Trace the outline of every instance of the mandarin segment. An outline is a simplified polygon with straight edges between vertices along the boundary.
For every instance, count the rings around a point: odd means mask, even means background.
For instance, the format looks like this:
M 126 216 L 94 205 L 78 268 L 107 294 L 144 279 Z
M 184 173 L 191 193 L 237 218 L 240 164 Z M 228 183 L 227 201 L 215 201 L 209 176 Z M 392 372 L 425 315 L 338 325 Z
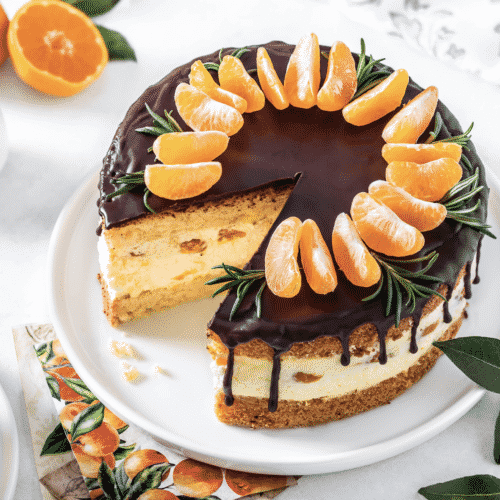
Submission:
M 264 47 L 259 47 L 257 51 L 257 72 L 261 88 L 265 96 L 277 110 L 283 110 L 289 106 L 289 101 L 286 95 L 283 84 L 281 82 L 275 70 L 272 62 L 267 51 Z
M 406 70 L 400 69 L 395 71 L 383 81 L 344 107 L 342 111 L 345 120 L 352 125 L 361 126 L 369 124 L 381 118 L 394 110 L 400 105 L 406 91 L 409 80 L 409 76 Z
M 292 106 L 308 109 L 315 105 L 317 101 L 317 96 L 320 84 L 320 51 L 318 37 L 312 33 L 301 38 L 290 57 L 285 76 L 284 83 L 284 88 L 289 101 Z
M 180 83 L 176 89 L 174 98 L 178 112 L 187 125 L 195 131 L 210 131 L 214 130 L 223 132 L 229 136 L 236 134 L 243 125 L 243 117 L 235 108 L 219 102 L 213 99 L 202 91 L 186 83 Z
M 382 137 L 387 143 L 415 143 L 428 126 L 435 112 L 438 101 L 438 88 L 431 86 L 419 94 L 409 102 L 397 113 L 392 117 L 383 130 Z
M 70 96 L 79 92 L 91 84 L 100 76 L 108 61 L 108 52 L 103 37 L 90 18 L 78 9 L 67 3 L 56 0 L 32 0 L 19 9 L 11 20 L 8 31 L 8 48 L 15 71 L 23 81 L 41 92 L 59 96 Z
M 344 273 L 349 281 L 356 286 L 365 287 L 369 287 L 375 284 L 380 280 L 381 274 L 381 270 L 379 264 L 371 254 L 359 235 L 354 224 L 348 215 L 344 213 L 340 213 L 336 218 L 332 234 L 332 246 L 335 259 L 339 267 Z
M 168 133 L 158 136 L 153 145 L 153 150 L 158 160 L 167 165 L 180 164 L 188 164 L 212 161 L 223 153 L 227 148 L 229 142 L 229 138 L 225 133 L 218 131 L 206 131 L 204 132 L 180 132 Z
M 368 190 L 369 194 L 374 198 L 380 201 L 390 208 L 400 219 L 416 228 L 422 232 L 429 231 L 439 226 L 445 220 L 447 213 L 446 207 L 442 204 L 424 201 L 414 197 L 403 189 L 381 180 L 378 180 L 371 183 Z
M 415 254 L 423 248 L 425 241 L 422 233 L 412 226 L 404 222 L 388 207 L 368 194 L 363 192 L 354 195 L 351 207 L 351 216 L 359 234 L 367 246 L 378 252 L 390 256 L 401 257 Z
M 315 221 L 308 219 L 302 224 L 302 231 L 300 239 L 300 250 L 301 260 L 306 278 L 309 285 L 315 293 L 322 294 L 333 292 L 337 285 L 337 277 L 330 251 L 327 246 Z
M 220 179 L 222 172 L 222 165 L 218 162 L 198 162 L 200 163 L 188 164 L 166 165 L 159 164 L 147 165 L 145 169 L 144 178 L 146 186 L 152 193 L 160 197 L 172 200 L 176 200 L 188 198 L 200 195 L 209 189 Z
M 259 110 L 263 108 L 265 104 L 265 98 L 264 94 L 255 80 L 249 75 L 240 59 L 229 55 L 225 55 L 221 63 L 218 72 L 220 84 L 222 88 L 239 96 L 246 100 L 247 104 L 246 112 L 251 113 Z
M 191 66 L 191 70 L 189 76 L 189 81 L 191 85 L 206 93 L 208 95 L 215 100 L 233 107 L 241 114 L 247 110 L 247 104 L 246 100 L 239 96 L 220 87 L 214 80 L 209 72 L 205 67 L 202 61 L 198 60 Z
M 390 163 L 386 169 L 386 180 L 392 184 L 403 189 L 415 197 L 427 201 L 439 201 L 453 186 L 459 182 L 462 176 L 462 168 L 457 162 L 449 158 L 443 158 L 422 164 L 418 164 L 413 162 L 401 162 L 395 161 Z
M 385 144 L 382 149 L 382 156 L 389 164 L 393 161 L 403 161 L 412 162 L 420 164 L 443 158 L 450 158 L 459 163 L 462 153 L 462 146 L 455 143 L 438 142 L 429 144 Z
M 329 55 L 326 79 L 317 96 L 317 104 L 320 109 L 327 111 L 336 111 L 341 109 L 348 104 L 356 92 L 357 86 L 357 78 L 355 62 L 350 49 L 342 42 L 336 42 L 331 48 Z
M 302 222 L 296 217 L 290 217 L 280 223 L 276 228 L 269 241 L 265 255 L 265 275 L 267 285 L 271 292 L 280 297 L 293 297 L 299 293 L 301 286 L 301 275 L 297 260 L 299 245 L 302 229 Z

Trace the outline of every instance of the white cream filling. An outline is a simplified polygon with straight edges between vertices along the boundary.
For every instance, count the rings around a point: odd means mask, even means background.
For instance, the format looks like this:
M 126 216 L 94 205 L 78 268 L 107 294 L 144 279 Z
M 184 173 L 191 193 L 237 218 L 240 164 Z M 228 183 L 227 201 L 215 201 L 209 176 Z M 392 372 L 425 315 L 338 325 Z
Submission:
M 441 337 L 450 325 L 443 322 L 443 304 L 442 304 L 421 320 L 416 333 L 418 352 L 414 354 L 409 352 L 411 336 L 411 328 L 404 331 L 403 336 L 397 340 L 387 340 L 387 363 L 383 365 L 372 358 L 377 355 L 379 348 L 378 341 L 370 353 L 361 357 L 352 356 L 349 366 L 342 366 L 339 354 L 328 358 L 309 358 L 283 357 L 279 381 L 279 399 L 301 401 L 324 397 L 338 397 L 359 390 L 366 389 L 407 370 L 429 351 L 434 341 Z M 232 390 L 234 396 L 248 396 L 262 398 L 269 398 L 272 366 L 272 361 L 252 358 L 244 356 L 235 356 Z M 460 318 L 466 306 L 466 301 L 462 294 L 464 283 L 463 278 L 455 289 L 449 302 L 449 309 L 453 322 Z M 214 377 L 214 386 L 216 391 L 222 388 L 225 367 L 217 365 L 214 360 L 211 365 Z M 299 372 L 320 376 L 317 381 L 306 383 L 297 381 L 294 376 Z M 438 322 L 437 326 L 430 334 L 422 335 L 426 328 Z M 473 280 L 476 268 L 475 259 L 471 268 L 471 275 Z

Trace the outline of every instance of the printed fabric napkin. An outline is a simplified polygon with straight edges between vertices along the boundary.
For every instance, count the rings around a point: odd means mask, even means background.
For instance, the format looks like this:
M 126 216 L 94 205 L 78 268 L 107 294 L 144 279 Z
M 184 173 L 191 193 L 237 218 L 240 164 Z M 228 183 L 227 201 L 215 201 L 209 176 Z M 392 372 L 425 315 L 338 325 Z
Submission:
M 51 324 L 22 326 L 12 329 L 32 437 L 36 467 L 41 482 L 44 499 L 73 500 L 79 499 L 146 500 L 184 500 L 190 498 L 202 498 L 208 500 L 233 500 L 243 497 L 250 499 L 272 499 L 287 487 L 296 484 L 297 478 L 289 476 L 276 476 L 234 471 L 203 463 L 186 457 L 156 442 L 136 428 L 121 420 L 102 404 L 85 385 L 67 359 Z
M 500 84 L 500 0 L 343 0 L 335 4 L 348 18 L 379 30 L 395 38 L 396 44 L 398 39 L 403 39 L 411 46 L 441 60 L 495 84 Z

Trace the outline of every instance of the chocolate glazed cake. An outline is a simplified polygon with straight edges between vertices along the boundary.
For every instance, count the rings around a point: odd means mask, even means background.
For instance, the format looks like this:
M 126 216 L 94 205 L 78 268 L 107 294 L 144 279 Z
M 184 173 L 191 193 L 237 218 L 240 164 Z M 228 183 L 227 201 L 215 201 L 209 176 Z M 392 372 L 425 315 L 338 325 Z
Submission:
M 454 337 L 460 327 L 473 282 L 479 282 L 477 271 L 481 233 L 447 218 L 438 228 L 425 233 L 425 245 L 419 256 L 436 250 L 440 255 L 429 273 L 443 280 L 438 290 L 449 299 L 446 303 L 436 296 L 417 300 L 416 308 L 411 314 L 403 307 L 402 320 L 396 329 L 394 315 L 385 316 L 385 298 L 383 294 L 372 301 L 362 301 L 377 288 L 360 288 L 349 283 L 342 272 L 338 272 L 338 286 L 333 293 L 317 295 L 304 282 L 300 292 L 295 298 L 278 298 L 266 288 L 263 293 L 261 318 L 257 317 L 254 300 L 258 287 L 247 295 L 231 322 L 229 316 L 237 295 L 229 293 L 208 325 L 209 350 L 212 355 L 216 395 L 216 413 L 221 422 L 256 427 L 287 427 L 312 425 L 353 415 L 388 402 L 421 378 L 434 364 L 439 354 L 431 341 Z M 150 195 L 149 204 L 159 214 L 151 215 L 143 204 L 142 191 L 134 191 L 106 202 L 106 195 L 116 190 L 111 180 L 124 174 L 139 171 L 154 161 L 154 155 L 148 151 L 154 141 L 134 130 L 152 124 L 145 103 L 158 112 L 173 110 L 173 116 L 185 131 L 189 130 L 177 112 L 174 101 L 175 89 L 179 83 L 187 81 L 192 62 L 175 70 L 157 84 L 149 88 L 130 109 L 118 130 L 104 162 L 100 182 L 99 211 L 103 219 L 101 239 L 107 235 L 109 243 L 114 230 L 121 244 L 148 221 L 158 220 L 164 224 L 196 211 L 209 222 L 211 211 L 227 208 L 238 212 L 238 204 L 243 202 L 246 210 L 261 210 L 259 203 L 270 203 L 261 215 L 269 217 L 257 240 L 236 252 L 248 269 L 264 269 L 264 256 L 270 236 L 279 223 L 290 216 L 316 221 L 330 249 L 330 237 L 336 216 L 342 212 L 349 213 L 353 196 L 368 189 L 370 182 L 385 178 L 386 163 L 381 156 L 383 128 L 394 113 L 366 126 L 356 127 L 346 122 L 341 113 L 291 107 L 279 112 L 268 101 L 262 110 L 244 115 L 244 127 L 230 139 L 228 149 L 218 159 L 224 168 L 220 181 L 204 194 L 191 199 L 174 202 Z M 264 44 L 282 82 L 293 46 L 280 42 Z M 134 318 L 133 314 L 118 317 L 113 311 L 110 275 L 103 278 L 105 262 L 101 261 L 101 278 L 106 313 L 113 325 Z M 438 140 L 462 133 L 459 123 L 440 100 L 437 109 L 444 121 Z M 224 234 L 239 235 L 243 243 L 258 223 L 253 221 L 242 230 L 230 212 L 231 227 L 222 227 Z M 479 185 L 486 186 L 484 168 L 470 142 L 465 155 L 474 168 L 479 168 Z M 481 204 L 474 216 L 485 222 L 488 192 L 486 187 L 480 192 Z M 247 70 L 255 68 L 257 45 L 240 58 Z M 423 89 L 411 80 L 403 100 L 404 105 Z M 210 287 L 201 288 L 195 294 L 183 296 L 177 302 L 208 295 L 215 291 Z M 205 263 L 207 267 L 230 261 L 233 253 L 221 251 L 217 261 Z M 206 245 L 195 248 L 198 256 L 208 255 L 212 242 L 203 240 Z M 201 58 L 202 62 L 219 62 L 217 52 Z M 327 60 L 321 57 L 321 80 L 325 79 Z M 152 305 L 146 313 L 160 309 L 149 295 Z M 115 249 L 108 243 L 111 261 Z

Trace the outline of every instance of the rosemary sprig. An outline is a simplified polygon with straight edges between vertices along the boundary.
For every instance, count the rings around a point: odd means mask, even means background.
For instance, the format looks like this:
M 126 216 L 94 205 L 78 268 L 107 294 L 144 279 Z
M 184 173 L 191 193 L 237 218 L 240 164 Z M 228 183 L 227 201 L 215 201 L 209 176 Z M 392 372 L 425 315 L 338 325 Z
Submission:
M 219 52 L 219 64 L 210 62 L 204 63 L 204 67 L 208 70 L 218 71 L 223 58 L 222 55 L 224 48 L 221 48 Z M 243 55 L 251 50 L 246 47 L 242 47 L 234 50 L 230 55 L 234 57 L 240 59 L 242 55 Z M 251 69 L 246 71 L 249 73 L 258 71 L 257 69 Z
M 214 285 L 223 283 L 225 284 L 215 291 L 212 296 L 213 297 L 227 290 L 237 287 L 236 291 L 237 296 L 230 313 L 229 320 L 231 321 L 241 304 L 244 298 L 253 284 L 263 280 L 257 293 L 254 301 L 257 312 L 257 317 L 261 318 L 261 297 L 266 284 L 264 270 L 244 270 L 223 263 L 211 269 L 223 269 L 227 275 L 215 278 L 205 283 L 207 285 Z
M 474 174 L 461 181 L 449 190 L 439 202 L 445 206 L 447 210 L 447 217 L 469 226 L 482 233 L 496 239 L 495 235 L 489 231 L 490 225 L 484 224 L 480 219 L 469 216 L 480 207 L 481 201 L 479 200 L 472 206 L 466 206 L 473 197 L 484 189 L 484 185 L 478 186 L 479 176 L 479 169 L 476 169 Z M 468 191 L 465 190 L 470 187 Z
M 421 297 L 427 298 L 434 294 L 445 300 L 447 299 L 437 291 L 418 283 L 414 280 L 425 280 L 441 283 L 440 279 L 426 274 L 436 261 L 439 255 L 436 251 L 434 251 L 425 256 L 417 258 L 404 260 L 394 259 L 371 252 L 371 253 L 380 265 L 385 275 L 387 283 L 386 316 L 390 315 L 392 310 L 395 308 L 395 327 L 399 326 L 401 315 L 404 295 L 406 295 L 406 301 L 404 305 L 409 308 L 410 314 L 414 311 L 416 304 L 416 298 Z M 398 264 L 411 264 L 420 262 L 427 262 L 426 266 L 418 271 L 409 271 Z M 377 290 L 371 295 L 361 300 L 368 301 L 377 297 L 383 289 L 384 277 L 383 273 Z
M 459 145 L 463 148 L 468 151 L 469 149 L 467 145 L 471 137 L 471 132 L 475 122 L 472 122 L 468 129 L 464 133 L 454 136 L 447 138 L 437 140 L 437 136 L 438 136 L 441 130 L 444 123 L 440 113 L 436 111 L 435 118 L 435 123 L 433 131 L 431 131 L 429 137 L 425 142 L 426 144 L 446 142 L 451 143 L 455 143 Z M 462 159 L 466 157 L 463 156 Z
M 152 213 L 156 213 L 151 207 L 148 202 L 148 198 L 150 193 L 149 189 L 145 186 L 144 175 L 144 171 L 141 171 L 125 175 L 111 180 L 110 182 L 113 184 L 123 184 L 123 186 L 112 193 L 107 194 L 105 200 L 108 201 L 115 197 L 126 193 L 139 186 L 144 186 L 143 202 L 146 208 Z
M 167 133 L 178 132 L 182 132 L 181 128 L 174 118 L 172 116 L 172 111 L 168 112 L 164 109 L 165 119 L 153 111 L 146 102 L 145 106 L 148 112 L 153 119 L 153 126 L 148 126 L 136 129 L 136 132 L 142 133 L 144 134 L 158 136 Z

